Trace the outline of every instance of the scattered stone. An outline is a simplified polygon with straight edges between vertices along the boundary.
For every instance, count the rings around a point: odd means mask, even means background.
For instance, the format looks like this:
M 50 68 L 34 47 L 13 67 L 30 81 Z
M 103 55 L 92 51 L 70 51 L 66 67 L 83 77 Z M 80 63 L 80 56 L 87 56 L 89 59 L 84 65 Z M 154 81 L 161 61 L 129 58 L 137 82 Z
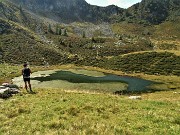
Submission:
M 0 98 L 1 98 L 5 99 L 10 97 L 14 94 L 18 94 L 20 91 L 17 85 L 10 84 L 6 83 L 3 83 L 1 87 L 0 85 Z
M 7 83 L 3 83 L 2 86 L 6 87 L 19 89 L 20 88 L 16 85 Z
M 5 89 L 7 87 L 3 86 L 0 86 L 0 89 Z
M 130 96 L 129 99 L 136 100 L 141 100 L 143 98 L 140 96 Z
M 9 90 L 9 88 L 8 88 L 4 87 L 6 88 L 1 88 L 0 90 L 0 94 L 2 94 Z
M 7 87 L 9 84 L 10 83 L 4 83 L 1 85 Z

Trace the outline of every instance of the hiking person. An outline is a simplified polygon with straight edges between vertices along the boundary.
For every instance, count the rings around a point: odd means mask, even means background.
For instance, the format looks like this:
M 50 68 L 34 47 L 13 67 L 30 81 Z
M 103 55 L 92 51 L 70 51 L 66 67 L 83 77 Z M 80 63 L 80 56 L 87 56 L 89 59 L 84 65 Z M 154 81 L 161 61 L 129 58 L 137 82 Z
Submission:
M 30 69 L 31 68 L 29 68 L 27 63 L 24 63 L 23 67 L 24 67 L 22 70 L 23 79 L 25 84 L 25 88 L 27 91 L 28 93 L 28 87 L 29 85 L 30 92 L 33 92 L 31 87 L 30 78 L 30 74 L 32 73 Z M 28 82 L 28 86 L 27 85 Z

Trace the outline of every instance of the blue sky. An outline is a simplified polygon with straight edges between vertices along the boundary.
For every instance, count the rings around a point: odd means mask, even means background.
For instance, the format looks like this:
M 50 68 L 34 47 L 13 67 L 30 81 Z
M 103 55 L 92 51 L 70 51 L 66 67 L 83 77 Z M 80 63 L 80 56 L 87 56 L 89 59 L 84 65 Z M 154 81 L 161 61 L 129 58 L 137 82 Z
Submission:
M 85 0 L 90 4 L 94 5 L 103 6 L 112 5 L 113 4 L 123 8 L 127 8 L 131 6 L 136 3 L 141 2 L 141 0 Z

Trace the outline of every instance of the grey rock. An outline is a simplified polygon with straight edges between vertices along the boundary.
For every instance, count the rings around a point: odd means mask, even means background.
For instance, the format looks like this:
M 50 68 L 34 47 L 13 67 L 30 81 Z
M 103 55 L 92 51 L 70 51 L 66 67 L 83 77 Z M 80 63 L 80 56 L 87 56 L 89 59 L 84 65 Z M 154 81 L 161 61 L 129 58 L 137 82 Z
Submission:
M 0 86 L 0 98 L 4 98 L 3 99 L 11 97 L 13 94 L 18 94 L 20 91 L 17 85 L 10 84 L 4 83 L 3 86 Z
M 13 84 L 3 83 L 2 86 L 6 87 L 19 89 L 19 87 L 17 85 Z
M 7 87 L 3 86 L 0 86 L 0 89 L 5 89 Z

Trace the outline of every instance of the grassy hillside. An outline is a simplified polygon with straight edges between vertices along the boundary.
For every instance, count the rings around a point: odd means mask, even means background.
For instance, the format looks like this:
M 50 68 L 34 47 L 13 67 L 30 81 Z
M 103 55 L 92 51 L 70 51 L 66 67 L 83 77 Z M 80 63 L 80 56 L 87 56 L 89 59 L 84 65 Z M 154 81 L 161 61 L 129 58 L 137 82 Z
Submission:
M 151 52 L 141 52 L 123 55 L 107 58 L 104 57 L 100 58 L 86 58 L 83 62 L 83 60 L 76 62 L 77 64 L 91 66 L 99 67 L 107 69 L 115 70 L 120 71 L 131 74 L 136 73 L 143 73 L 153 75 L 175 75 L 179 76 L 180 74 L 180 56 L 169 52 L 153 52 L 149 51 Z
M 180 26 L 179 24 L 180 20 L 177 16 L 176 19 L 172 20 L 168 20 L 158 25 L 150 25 L 146 26 L 141 24 L 134 23 L 130 23 L 124 22 L 112 24 L 112 29 L 115 34 L 122 35 L 136 36 L 141 37 L 145 37 L 150 39 L 154 46 L 154 49 L 157 50 L 180 50 Z
M 61 90 L 55 90 L 35 89 L 36 94 L 32 95 L 24 92 L 8 100 L 1 101 L 0 106 L 1 107 L 0 114 L 0 134 L 12 134 L 16 135 L 21 134 L 87 134 L 105 134 L 109 135 L 118 134 L 162 134 L 175 135 L 179 133 L 180 131 L 179 125 L 180 123 L 178 108 L 180 106 L 179 101 L 180 99 L 178 94 L 171 92 L 165 92 L 142 95 L 142 100 L 134 101 L 130 100 L 125 96 L 117 96 L 102 94 L 96 94 L 75 92 L 68 92 Z
M 4 61 L 8 63 L 16 63 L 14 64 L 22 63 L 25 61 L 31 62 L 33 64 L 43 64 L 44 61 L 46 61 L 51 64 L 59 63 L 63 61 L 65 59 L 62 55 L 62 52 L 59 50 L 57 50 L 51 46 L 42 42 L 33 32 L 31 32 L 25 28 L 18 25 L 18 24 L 11 22 L 7 22 L 3 20 L 0 20 L 1 24 L 2 22 L 3 24 L 4 29 L 3 34 L 0 35 L 0 44 L 3 62 Z
M 35 23 L 38 19 L 36 18 L 26 11 L 24 11 L 20 5 L 17 5 L 13 4 L 7 0 L 1 0 L 0 3 L 0 18 L 3 19 L 10 21 L 15 22 L 21 25 L 30 29 L 34 30 L 36 27 Z
M 30 64 L 41 65 L 45 63 L 54 64 L 61 63 L 65 62 L 66 64 L 67 57 L 62 50 L 55 48 L 55 45 L 51 44 L 49 44 L 45 41 L 40 38 L 42 37 L 38 35 L 36 31 L 37 27 L 41 24 L 40 21 L 42 19 L 38 19 L 37 16 L 29 14 L 28 12 L 23 10 L 19 5 L 19 7 L 7 1 L 1 1 L 0 6 L 0 27 L 1 25 L 0 34 L 0 62 L 4 62 L 18 64 L 22 63 L 25 61 L 32 63 Z
M 112 30 L 117 34 L 133 35 L 137 35 L 142 36 L 147 34 L 151 34 L 152 29 L 153 31 L 153 26 L 145 26 L 141 24 L 133 23 L 122 22 L 120 23 L 116 23 L 112 24 Z
M 175 19 L 177 20 L 169 21 L 165 22 L 159 25 L 158 25 L 155 27 L 156 29 L 152 36 L 152 41 L 155 45 L 155 49 L 160 50 L 176 50 L 180 51 L 180 19 L 178 18 Z
M 171 75 L 175 75 L 179 76 L 180 74 L 180 56 L 177 56 L 171 53 L 165 52 L 165 53 L 147 52 L 148 53 L 135 54 L 127 55 L 113 58 L 108 61 L 107 65 L 109 65 L 111 69 L 120 70 L 126 72 L 143 72 L 149 74 L 154 74 Z
M 176 76 L 157 76 L 143 75 L 142 73 L 142 78 L 166 83 L 170 86 L 176 86 L 176 90 L 170 92 L 167 87 L 166 90 L 168 91 L 145 94 L 141 94 L 143 100 L 132 100 L 128 99 L 128 96 L 117 96 L 108 94 L 96 93 L 84 93 L 80 91 L 71 91 L 59 89 L 40 89 L 32 88 L 37 94 L 28 94 L 23 88 L 21 93 L 12 97 L 12 98 L 5 100 L 0 100 L 0 134 L 12 134 L 16 135 L 23 134 L 91 134 L 130 134 L 170 134 L 174 135 L 178 134 L 180 130 L 179 126 L 180 122 L 178 110 L 180 105 L 179 86 L 179 78 Z M 20 74 L 20 70 L 23 66 L 15 66 L 0 64 L 0 74 L 1 78 L 0 82 L 8 82 L 11 78 Z M 117 74 L 123 74 L 122 72 L 110 70 L 109 71 L 102 69 L 91 67 L 80 67 L 83 68 Z M 31 67 L 33 71 L 60 68 L 71 68 L 68 66 L 60 67 L 56 66 L 47 68 L 37 67 Z
M 156 36 L 157 40 L 158 38 L 162 39 L 171 40 L 178 40 L 179 42 L 180 38 L 180 18 L 177 18 L 174 20 L 164 22 L 161 24 L 156 26 L 156 30 L 154 34 L 154 39 Z

